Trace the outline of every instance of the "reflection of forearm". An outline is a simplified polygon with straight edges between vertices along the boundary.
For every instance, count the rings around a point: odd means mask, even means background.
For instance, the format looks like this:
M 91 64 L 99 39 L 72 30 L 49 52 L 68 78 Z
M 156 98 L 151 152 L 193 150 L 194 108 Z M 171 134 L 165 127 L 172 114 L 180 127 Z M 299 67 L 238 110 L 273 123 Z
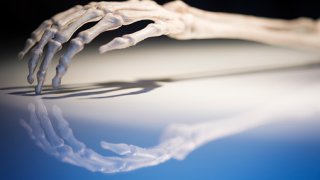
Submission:
M 185 21 L 191 25 L 187 30 L 189 33 L 182 36 L 173 36 L 173 38 L 184 39 L 197 39 L 220 38 L 240 39 L 254 41 L 276 45 L 312 48 L 316 49 L 320 47 L 320 22 L 306 18 L 302 18 L 291 20 L 286 20 L 265 18 L 245 15 L 224 13 L 211 12 L 205 11 L 188 6 L 184 4 L 178 9 L 173 9 L 178 12 L 185 14 Z
M 264 117 L 254 113 L 247 113 L 249 114 L 245 114 L 225 119 L 218 120 L 216 121 L 212 121 L 202 124 L 196 125 L 195 129 L 196 128 L 198 128 L 198 132 L 199 132 L 196 137 L 195 135 L 194 143 L 199 145 L 204 144 L 213 140 L 218 139 L 224 137 L 231 136 L 257 127 L 267 123 L 270 118 L 267 117 L 269 116 Z

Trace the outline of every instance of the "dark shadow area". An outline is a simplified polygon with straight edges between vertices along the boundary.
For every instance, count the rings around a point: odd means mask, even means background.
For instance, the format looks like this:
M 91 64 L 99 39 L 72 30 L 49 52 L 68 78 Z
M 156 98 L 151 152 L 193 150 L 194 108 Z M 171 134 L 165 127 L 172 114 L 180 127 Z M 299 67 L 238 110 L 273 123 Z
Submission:
M 45 86 L 42 93 L 42 99 L 59 99 L 79 97 L 84 97 L 87 99 L 95 99 L 110 98 L 141 94 L 150 92 L 163 86 L 163 83 L 171 83 L 183 81 L 187 81 L 211 78 L 229 77 L 236 76 L 247 75 L 251 75 L 263 73 L 267 73 L 288 71 L 303 70 L 313 68 L 320 68 L 320 61 L 314 61 L 310 63 L 293 64 L 279 66 L 261 66 L 246 68 L 241 68 L 225 70 L 190 73 L 177 75 L 169 77 L 162 78 L 146 79 L 137 80 L 132 82 L 108 82 L 85 84 L 73 84 L 63 86 L 59 89 L 55 90 L 49 85 Z M 9 91 L 8 94 L 22 96 L 36 96 L 33 87 L 29 86 L 18 86 L 16 87 L 6 87 L 0 88 L 0 90 L 5 91 Z M 133 90 L 130 92 L 120 93 L 124 90 Z M 107 94 L 120 92 L 119 94 L 113 95 L 109 95 Z M 97 97 L 89 97 L 93 95 L 100 95 Z

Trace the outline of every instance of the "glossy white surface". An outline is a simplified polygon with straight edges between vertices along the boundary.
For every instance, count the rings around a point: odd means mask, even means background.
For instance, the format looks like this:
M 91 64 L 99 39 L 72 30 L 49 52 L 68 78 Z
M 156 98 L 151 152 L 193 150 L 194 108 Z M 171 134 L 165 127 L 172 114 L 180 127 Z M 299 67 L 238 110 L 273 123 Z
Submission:
M 106 121 L 113 123 L 140 126 L 161 126 L 173 123 L 198 122 L 224 118 L 251 110 L 269 103 L 278 104 L 277 100 L 291 93 L 297 102 L 301 101 L 297 95 L 304 89 L 308 88 L 312 95 L 309 100 L 311 105 L 318 104 L 320 96 L 317 94 L 320 82 L 320 71 L 315 64 L 309 69 L 299 65 L 306 63 L 313 63 L 319 61 L 319 55 L 310 52 L 269 46 L 253 43 L 234 41 L 207 41 L 181 42 L 165 41 L 156 43 L 145 42 L 138 46 L 128 49 L 99 55 L 94 48 L 87 50 L 75 57 L 67 74 L 62 82 L 66 89 L 62 89 L 55 93 L 47 86 L 42 95 L 45 103 L 58 105 L 65 115 L 75 120 L 79 117 L 93 121 Z M 12 61 L 1 66 L 1 78 L 1 86 L 3 87 L 26 86 L 27 62 L 18 62 L 13 56 L 8 56 Z M 27 103 L 32 101 L 33 88 L 27 88 L 6 90 L 1 92 L 1 102 L 22 109 L 26 108 Z M 54 69 L 50 69 L 47 78 L 46 84 L 51 84 L 50 80 L 54 73 Z M 123 96 L 123 94 L 139 91 L 146 90 L 146 92 Z M 171 82 L 161 82 L 162 78 L 171 79 Z M 121 86 L 118 91 L 106 92 Z M 68 92 L 71 87 L 74 91 Z M 17 93 L 12 95 L 7 93 Z

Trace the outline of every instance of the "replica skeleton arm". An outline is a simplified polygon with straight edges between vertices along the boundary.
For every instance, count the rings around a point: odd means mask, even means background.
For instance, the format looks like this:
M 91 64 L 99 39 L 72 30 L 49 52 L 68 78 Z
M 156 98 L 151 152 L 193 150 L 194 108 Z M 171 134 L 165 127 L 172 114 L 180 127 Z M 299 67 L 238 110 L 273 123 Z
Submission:
M 80 32 L 76 38 L 72 39 L 67 51 L 60 58 L 59 63 L 56 68 L 56 74 L 52 81 L 52 85 L 55 89 L 61 85 L 61 79 L 65 74 L 71 62 L 71 59 L 84 48 L 84 45 L 89 43 L 101 33 L 119 28 L 124 25 L 128 25 L 141 20 L 151 20 L 153 22 L 141 30 L 124 36 L 115 38 L 110 42 L 100 47 L 99 51 L 102 53 L 117 49 L 123 49 L 134 45 L 147 38 L 165 35 L 175 39 L 196 39 L 225 38 L 240 39 L 253 41 L 275 45 L 316 49 L 320 49 L 320 21 L 304 18 L 289 20 L 270 19 L 244 15 L 212 12 L 205 11 L 191 7 L 181 1 L 176 1 L 170 2 L 161 6 L 153 1 L 147 0 L 132 0 L 124 2 L 93 2 L 84 6 L 79 5 L 56 15 L 50 19 L 45 21 L 35 30 L 27 41 L 25 47 L 19 54 L 21 60 L 30 50 L 30 59 L 28 63 L 29 69 L 28 82 L 32 84 L 34 80 L 33 75 L 38 65 L 40 64 L 37 75 L 37 85 L 35 89 L 36 93 L 40 94 L 44 83 L 48 67 L 56 53 L 61 49 L 63 44 L 69 41 L 73 34 L 83 25 L 90 22 L 98 22 L 93 27 L 87 30 Z M 47 50 L 45 56 L 43 50 L 46 45 Z M 45 57 L 40 65 L 42 55 Z

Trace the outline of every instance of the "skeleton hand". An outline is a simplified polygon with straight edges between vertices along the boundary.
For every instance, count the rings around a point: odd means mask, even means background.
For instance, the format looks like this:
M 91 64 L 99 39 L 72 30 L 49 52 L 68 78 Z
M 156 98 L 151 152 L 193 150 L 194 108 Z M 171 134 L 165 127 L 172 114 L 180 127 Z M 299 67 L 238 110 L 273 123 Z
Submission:
M 56 74 L 52 81 L 53 87 L 57 87 L 61 84 L 61 79 L 66 72 L 71 62 L 72 57 L 83 49 L 84 45 L 89 43 L 101 33 L 119 28 L 123 25 L 128 25 L 141 20 L 150 20 L 155 21 L 142 30 L 113 39 L 112 41 L 100 47 L 99 51 L 102 53 L 116 49 L 122 49 L 134 45 L 147 38 L 163 35 L 170 35 L 184 33 L 185 24 L 181 20 L 179 14 L 169 11 L 152 1 L 145 0 L 141 1 L 131 1 L 123 2 L 94 2 L 84 6 L 76 6 L 66 11 L 54 16 L 49 20 L 44 21 L 32 34 L 31 38 L 27 40 L 24 50 L 19 54 L 19 58 L 23 58 L 26 53 L 35 45 L 36 45 L 31 51 L 31 57 L 29 61 L 29 74 L 27 79 L 30 84 L 34 81 L 33 75 L 42 55 L 44 47 L 47 45 L 47 51 L 37 73 L 37 79 L 38 83 L 35 89 L 36 93 L 40 93 L 45 80 L 47 69 L 52 60 L 53 56 L 61 49 L 63 43 L 66 43 L 77 29 L 89 22 L 94 22 L 99 21 L 96 25 L 89 29 L 79 33 L 77 37 L 71 40 L 70 44 L 66 53 L 62 55 L 56 69 Z
M 61 79 L 66 72 L 71 62 L 72 57 L 83 49 L 84 45 L 89 43 L 100 34 L 106 31 L 117 29 L 123 25 L 127 25 L 142 20 L 150 20 L 155 21 L 142 30 L 116 38 L 99 49 L 101 53 L 116 49 L 122 49 L 133 45 L 147 38 L 156 36 L 167 35 L 176 39 L 197 39 L 224 38 L 241 39 L 260 42 L 269 44 L 293 47 L 299 47 L 316 49 L 320 49 L 320 22 L 306 18 L 301 18 L 293 20 L 285 20 L 262 18 L 236 14 L 208 12 L 191 7 L 180 1 L 174 1 L 161 6 L 152 1 L 144 0 L 141 1 L 135 0 L 123 2 L 97 2 L 91 3 L 85 6 L 77 6 L 59 14 L 42 23 L 39 28 L 34 31 L 31 38 L 27 40 L 26 46 L 19 56 L 21 59 L 35 45 L 36 45 L 31 51 L 31 57 L 29 61 L 29 68 L 28 83 L 34 83 L 33 75 L 42 55 L 43 49 L 47 44 L 47 51 L 37 73 L 37 79 L 38 83 L 35 89 L 36 93 L 40 93 L 45 80 L 46 72 L 53 57 L 61 48 L 63 43 L 68 41 L 76 30 L 86 23 L 99 21 L 96 25 L 89 29 L 79 33 L 77 37 L 70 41 L 70 45 L 66 53 L 62 55 L 56 69 L 56 74 L 52 81 L 53 87 L 58 87 L 61 83 Z

